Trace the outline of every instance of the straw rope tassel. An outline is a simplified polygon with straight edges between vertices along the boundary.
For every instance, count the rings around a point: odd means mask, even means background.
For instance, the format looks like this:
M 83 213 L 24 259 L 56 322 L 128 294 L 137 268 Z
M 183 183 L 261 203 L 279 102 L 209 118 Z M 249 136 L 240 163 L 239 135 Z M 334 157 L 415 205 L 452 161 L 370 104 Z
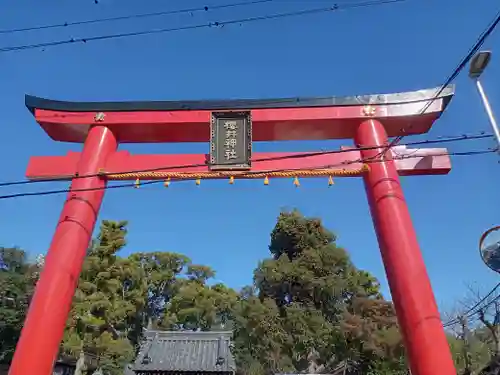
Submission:
M 332 176 L 329 176 L 328 181 L 328 185 L 329 187 L 335 184 L 334 183 Z
M 229 184 L 232 184 L 230 185 L 234 184 L 234 176 L 230 176 L 229 180 Z
M 295 177 L 293 183 L 295 187 L 300 187 L 300 183 L 298 177 Z
M 167 189 L 169 187 L 170 183 L 170 177 L 164 181 L 164 185 Z
M 269 185 L 269 180 L 267 176 L 265 176 L 264 183 L 264 185 L 267 185 L 265 186 Z
M 201 184 L 201 180 L 202 179 L 198 178 L 195 180 L 195 184 L 198 186 Z
M 140 180 L 137 178 L 134 183 L 134 188 L 139 188 L 140 186 Z

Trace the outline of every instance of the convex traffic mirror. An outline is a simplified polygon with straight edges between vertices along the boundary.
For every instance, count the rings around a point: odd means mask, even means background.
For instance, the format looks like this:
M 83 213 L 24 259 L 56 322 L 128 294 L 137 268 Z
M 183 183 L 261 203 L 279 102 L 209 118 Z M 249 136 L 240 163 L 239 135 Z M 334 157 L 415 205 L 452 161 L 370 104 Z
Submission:
M 488 230 L 481 236 L 479 244 L 479 249 L 480 255 L 484 263 L 491 269 L 496 272 L 500 273 L 500 226 L 496 226 Z

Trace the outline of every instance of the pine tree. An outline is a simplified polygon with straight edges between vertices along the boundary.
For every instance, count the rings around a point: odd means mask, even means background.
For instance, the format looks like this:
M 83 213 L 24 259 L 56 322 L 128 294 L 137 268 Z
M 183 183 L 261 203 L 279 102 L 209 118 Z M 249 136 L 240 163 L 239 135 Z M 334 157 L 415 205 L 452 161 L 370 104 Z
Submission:
M 84 263 L 62 345 L 63 353 L 78 359 L 83 352 L 89 363 L 102 369 L 109 374 L 118 374 L 123 373 L 124 366 L 134 358 L 134 348 L 127 336 L 130 325 L 134 320 L 137 308 L 141 303 L 144 290 L 141 281 L 141 276 L 132 265 L 130 260 L 120 258 L 116 255 L 126 244 L 125 238 L 127 231 L 125 221 L 116 222 L 104 220 L 101 225 L 100 232 L 97 239 L 92 246 Z
M 319 219 L 303 217 L 299 212 L 282 212 L 271 234 L 270 251 L 272 257 L 261 262 L 254 272 L 254 288 L 258 293 L 241 295 L 235 315 L 236 352 L 241 372 L 250 374 L 259 368 L 267 373 L 319 373 L 337 370 L 343 366 L 347 374 L 351 373 L 375 371 L 382 368 L 380 364 L 390 362 L 384 370 L 397 371 L 404 367 L 401 342 L 398 331 L 396 319 L 391 303 L 382 299 L 377 280 L 367 272 L 357 269 L 352 263 L 346 251 L 335 244 L 335 235 L 323 227 Z

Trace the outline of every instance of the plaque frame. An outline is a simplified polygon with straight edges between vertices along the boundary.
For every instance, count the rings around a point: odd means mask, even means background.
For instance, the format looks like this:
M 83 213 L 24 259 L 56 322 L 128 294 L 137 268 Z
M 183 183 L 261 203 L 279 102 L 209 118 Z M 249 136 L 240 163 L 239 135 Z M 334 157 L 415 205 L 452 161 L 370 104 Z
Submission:
M 220 171 L 246 171 L 251 169 L 252 145 L 252 120 L 251 111 L 220 111 L 220 112 L 211 112 L 210 133 L 210 143 L 209 166 L 209 170 Z M 244 136 L 246 152 L 246 162 L 234 164 L 216 164 L 217 160 L 217 144 L 218 140 L 217 133 L 217 127 L 219 119 L 234 119 L 243 120 L 245 129 L 244 128 L 245 133 Z

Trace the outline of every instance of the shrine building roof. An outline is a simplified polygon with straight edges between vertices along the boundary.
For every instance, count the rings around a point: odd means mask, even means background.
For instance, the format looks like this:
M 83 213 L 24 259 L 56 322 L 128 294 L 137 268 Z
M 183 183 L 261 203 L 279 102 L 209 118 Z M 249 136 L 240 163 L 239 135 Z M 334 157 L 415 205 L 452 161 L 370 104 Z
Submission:
M 157 372 L 165 373 L 228 374 L 233 374 L 235 370 L 235 362 L 230 349 L 232 332 L 203 332 L 181 331 L 176 332 L 168 331 L 146 331 L 146 336 L 136 360 L 130 368 L 137 374 L 145 374 Z

